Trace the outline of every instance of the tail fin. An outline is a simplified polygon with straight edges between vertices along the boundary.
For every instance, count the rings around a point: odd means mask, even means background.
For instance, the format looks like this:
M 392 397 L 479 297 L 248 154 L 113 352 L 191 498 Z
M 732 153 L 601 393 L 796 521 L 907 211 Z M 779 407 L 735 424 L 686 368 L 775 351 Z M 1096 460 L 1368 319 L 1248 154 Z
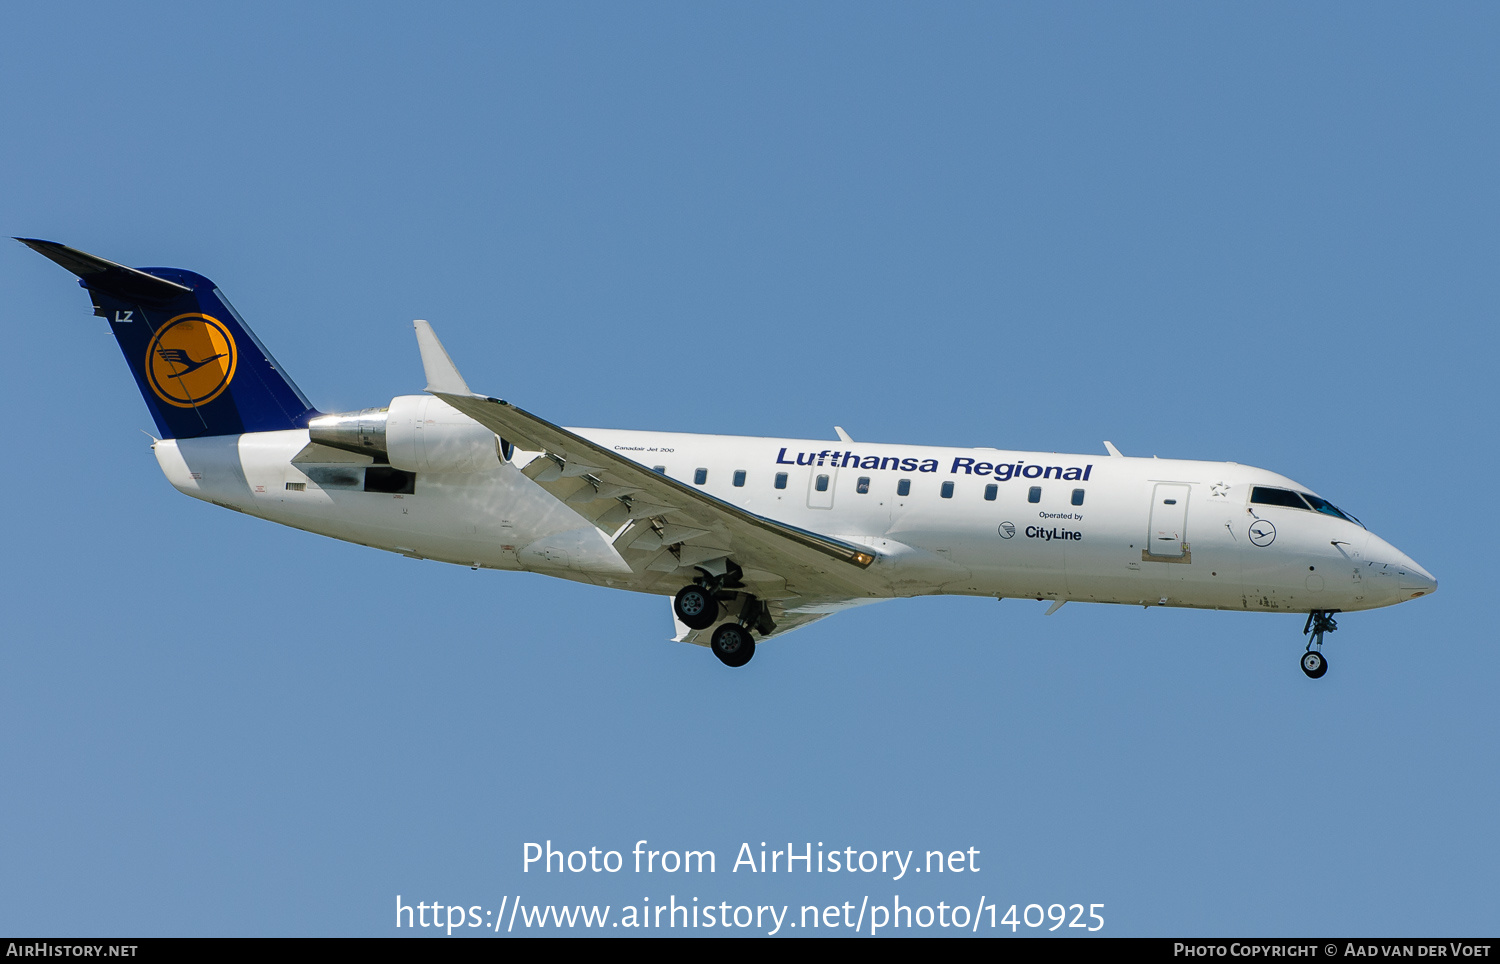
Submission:
M 96 315 L 107 318 L 163 438 L 185 438 L 304 428 L 317 413 L 211 281 L 193 272 L 169 268 L 132 269 L 54 242 L 17 237 L 24 244 L 77 275 L 93 300 Z

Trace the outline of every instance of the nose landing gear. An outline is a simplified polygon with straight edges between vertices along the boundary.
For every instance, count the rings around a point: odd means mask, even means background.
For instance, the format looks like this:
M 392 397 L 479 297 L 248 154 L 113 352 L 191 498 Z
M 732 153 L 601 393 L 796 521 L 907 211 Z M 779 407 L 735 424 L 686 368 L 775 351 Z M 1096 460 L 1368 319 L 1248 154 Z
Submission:
M 1326 658 L 1321 651 L 1324 633 L 1336 631 L 1337 626 L 1333 616 L 1336 611 L 1314 611 L 1310 612 L 1302 633 L 1309 636 L 1307 647 L 1301 659 L 1301 668 L 1305 675 L 1312 679 L 1319 679 L 1327 672 L 1328 664 Z
M 1308 650 L 1301 659 L 1302 670 L 1311 680 L 1320 678 L 1327 672 L 1327 661 L 1321 652 Z

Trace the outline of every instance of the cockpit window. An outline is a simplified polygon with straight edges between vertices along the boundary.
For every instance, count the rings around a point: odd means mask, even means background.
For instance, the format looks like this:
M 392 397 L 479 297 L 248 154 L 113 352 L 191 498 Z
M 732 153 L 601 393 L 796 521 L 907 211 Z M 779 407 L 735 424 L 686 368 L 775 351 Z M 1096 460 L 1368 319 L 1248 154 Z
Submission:
M 1363 527 L 1362 523 L 1356 518 L 1348 513 L 1341 510 L 1327 501 L 1309 493 L 1302 493 L 1303 498 L 1307 500 L 1314 510 L 1353 522 Z
M 1352 522 L 1363 527 L 1362 523 L 1356 518 L 1323 499 L 1309 493 L 1299 493 L 1295 491 L 1263 486 L 1254 486 L 1250 498 L 1252 504 L 1270 505 L 1312 510 Z
M 1256 486 L 1252 488 L 1251 503 L 1289 507 L 1303 509 L 1310 508 L 1297 493 L 1289 490 L 1260 486 Z

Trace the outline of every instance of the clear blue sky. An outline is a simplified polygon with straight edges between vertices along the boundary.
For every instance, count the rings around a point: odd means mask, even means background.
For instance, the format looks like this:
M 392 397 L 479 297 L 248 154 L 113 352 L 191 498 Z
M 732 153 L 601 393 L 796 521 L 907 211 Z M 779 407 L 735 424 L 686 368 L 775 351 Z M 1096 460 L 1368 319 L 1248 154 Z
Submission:
M 527 901 L 808 903 L 871 900 L 1103 903 L 1111 935 L 1495 934 L 1497 658 L 1484 508 L 1495 459 L 1500 11 L 1483 4 L 889 4 L 169 5 L 20 5 L 0 33 L 0 226 L 132 264 L 190 267 L 214 279 L 320 409 L 376 406 L 423 386 L 410 319 L 430 318 L 470 383 L 564 424 L 830 438 L 837 422 L 859 439 L 1067 451 L 1235 460 L 1281 471 L 1352 511 L 1438 576 L 1435 598 L 1340 619 L 1322 682 L 1300 674 L 1300 617 L 1177 611 L 949 598 L 892 602 L 833 618 L 769 644 L 738 673 L 670 636 L 667 602 L 546 579 L 413 561 L 257 521 L 179 496 L 160 475 L 140 430 L 152 425 L 108 330 L 66 273 L 15 243 L 0 253 L 9 349 L 0 353 L 0 400 L 9 416 L 0 625 L 0 931 L 39 934 L 392 934 L 394 898 L 491 907 L 517 892 Z M 979 849 L 981 872 L 963 877 L 754 877 L 726 866 L 742 840 L 878 849 Z M 663 849 L 713 848 L 724 862 L 713 878 L 522 874 L 523 842 L 627 851 L 641 838 Z

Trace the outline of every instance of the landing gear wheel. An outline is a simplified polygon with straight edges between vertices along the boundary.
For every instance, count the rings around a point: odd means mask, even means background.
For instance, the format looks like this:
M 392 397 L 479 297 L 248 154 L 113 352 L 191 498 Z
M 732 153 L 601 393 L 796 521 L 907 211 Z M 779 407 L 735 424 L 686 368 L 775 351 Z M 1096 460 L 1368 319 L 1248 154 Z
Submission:
M 1327 671 L 1328 665 L 1326 659 L 1320 651 L 1307 650 L 1301 658 L 1301 666 L 1305 675 L 1312 679 L 1320 679 Z
M 742 666 L 749 662 L 755 651 L 754 639 L 749 630 L 735 623 L 726 623 L 714 631 L 711 641 L 712 652 L 726 665 L 732 667 Z
M 717 620 L 719 612 L 719 603 L 709 591 L 697 585 L 688 585 L 678 592 L 674 600 L 674 610 L 678 618 L 691 629 L 696 630 L 706 629 Z

